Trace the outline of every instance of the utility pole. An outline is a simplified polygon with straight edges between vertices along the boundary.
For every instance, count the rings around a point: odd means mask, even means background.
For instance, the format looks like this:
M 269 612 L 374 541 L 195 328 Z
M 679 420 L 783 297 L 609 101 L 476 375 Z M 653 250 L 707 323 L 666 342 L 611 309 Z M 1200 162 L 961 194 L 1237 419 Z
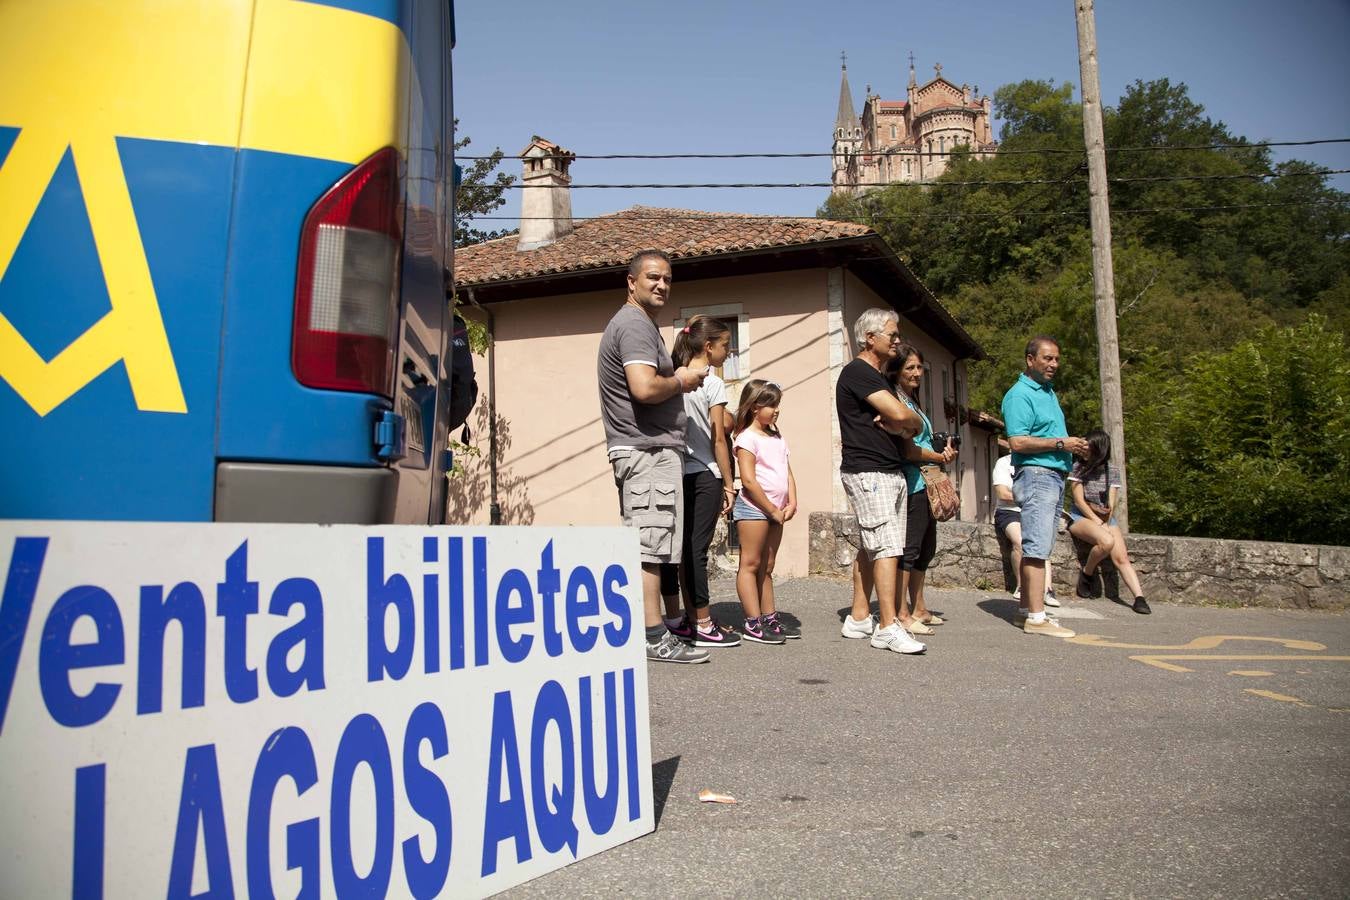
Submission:
M 1102 119 L 1093 0 L 1075 0 L 1085 143 L 1089 170 L 1090 211 L 1101 402 L 1103 426 L 1111 438 L 1113 472 L 1118 471 L 1122 487 L 1116 517 L 1122 530 L 1128 532 L 1126 461 L 1116 309 L 1107 178 Z

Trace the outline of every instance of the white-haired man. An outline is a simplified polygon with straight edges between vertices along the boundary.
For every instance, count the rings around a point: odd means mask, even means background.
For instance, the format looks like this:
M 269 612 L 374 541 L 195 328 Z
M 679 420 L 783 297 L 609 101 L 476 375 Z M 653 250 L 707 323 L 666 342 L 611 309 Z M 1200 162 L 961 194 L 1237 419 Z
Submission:
M 913 436 L 922 428 L 919 416 L 900 401 L 881 371 L 885 363 L 896 355 L 900 339 L 897 314 L 891 310 L 874 307 L 863 312 L 853 325 L 857 356 L 841 370 L 836 389 L 836 402 L 842 445 L 840 478 L 859 522 L 860 544 L 854 567 L 853 606 L 840 631 L 845 638 L 870 638 L 872 647 L 910 654 L 921 653 L 927 648 L 904 630 L 899 621 L 896 600 L 897 563 L 905 548 L 907 505 L 907 491 L 900 453 L 890 435 Z M 869 598 L 874 586 L 879 599 L 880 625 L 873 623 Z

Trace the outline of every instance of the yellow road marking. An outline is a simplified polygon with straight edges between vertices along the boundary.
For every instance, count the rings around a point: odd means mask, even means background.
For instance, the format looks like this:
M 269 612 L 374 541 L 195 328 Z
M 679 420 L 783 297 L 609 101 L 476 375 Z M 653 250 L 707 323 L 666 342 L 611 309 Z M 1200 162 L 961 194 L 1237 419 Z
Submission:
M 1306 705 L 1301 698 L 1265 690 L 1253 689 L 1246 689 L 1244 692 L 1260 697 L 1277 701 Z
M 1233 676 L 1256 677 L 1261 677 L 1270 676 L 1274 674 L 1273 672 L 1264 670 L 1240 670 L 1232 670 L 1226 673 Z
M 1321 651 L 1328 649 L 1325 645 L 1318 642 L 1271 637 L 1220 635 L 1211 635 L 1198 637 L 1183 645 L 1154 645 L 1114 642 L 1107 636 L 1091 634 L 1081 634 L 1074 637 L 1065 639 L 1066 642 L 1088 646 L 1124 649 L 1147 650 L 1192 651 L 1216 649 L 1224 643 L 1232 641 L 1251 641 L 1277 643 L 1290 650 Z
M 1190 672 L 1194 670 L 1165 660 L 1185 660 L 1189 661 L 1208 660 L 1235 661 L 1309 660 L 1350 662 L 1350 656 L 1262 655 L 1225 655 L 1189 654 L 1148 654 L 1144 655 L 1131 655 L 1130 659 L 1173 672 Z

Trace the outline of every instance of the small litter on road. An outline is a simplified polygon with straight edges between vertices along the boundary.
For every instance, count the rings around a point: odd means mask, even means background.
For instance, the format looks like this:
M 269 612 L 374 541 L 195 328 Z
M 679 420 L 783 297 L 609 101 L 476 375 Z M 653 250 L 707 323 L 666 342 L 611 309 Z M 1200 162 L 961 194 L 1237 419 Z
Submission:
M 735 797 L 728 794 L 721 793 L 708 789 L 701 789 L 698 794 L 698 801 L 703 802 L 730 804 L 734 804 L 738 802 Z

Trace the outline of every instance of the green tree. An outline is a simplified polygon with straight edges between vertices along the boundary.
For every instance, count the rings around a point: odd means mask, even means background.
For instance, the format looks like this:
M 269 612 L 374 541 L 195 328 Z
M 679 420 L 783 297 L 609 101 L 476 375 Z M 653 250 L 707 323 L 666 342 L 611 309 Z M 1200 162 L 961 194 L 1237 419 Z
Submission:
M 1331 188 L 1315 166 L 1295 161 L 1273 166 L 1268 148 L 1255 146 L 1209 117 L 1184 84 L 1161 80 L 1132 83 L 1115 107 L 1105 109 L 1122 379 L 1135 509 L 1146 510 L 1136 524 L 1184 534 L 1249 533 L 1235 515 L 1164 514 L 1167 505 L 1150 499 L 1173 495 L 1167 475 L 1177 470 L 1173 444 L 1154 439 L 1177 392 L 1192 382 L 1192 367 L 1255 341 L 1277 324 L 1302 328 L 1310 312 L 1320 313 L 1326 333 L 1345 333 L 1350 321 L 1350 195 Z M 1060 339 L 1066 361 L 1056 382 L 1073 432 L 1100 425 L 1095 316 L 1080 109 L 1071 86 L 1031 80 L 999 88 L 994 106 L 1002 121 L 1000 154 L 981 160 L 957 151 L 943 176 L 930 185 L 894 185 L 851 198 L 831 197 L 819 213 L 868 224 L 884 237 L 985 348 L 990 359 L 970 363 L 972 407 L 995 411 L 1023 364 L 1022 350 L 1029 335 L 1044 332 Z M 1186 469 L 1198 495 L 1238 483 L 1223 466 L 1258 465 L 1249 461 Z M 1280 463 L 1278 484 L 1296 483 L 1288 463 Z
M 1163 387 L 1139 412 L 1132 428 L 1131 509 L 1137 529 L 1162 533 L 1335 544 L 1350 544 L 1350 359 L 1343 334 L 1329 329 L 1324 318 L 1313 314 L 1300 327 L 1268 328 L 1222 353 L 1197 354 L 1181 379 Z
M 455 197 L 454 246 L 463 247 L 510 234 L 513 229 L 481 229 L 473 225 L 476 217 L 488 216 L 506 204 L 505 193 L 515 180 L 514 176 L 501 172 L 494 172 L 501 162 L 504 155 L 499 147 L 483 158 L 467 161 Z M 471 138 L 465 136 L 457 138 L 454 147 L 456 156 L 471 144 Z M 454 123 L 457 135 L 459 122 L 457 118 Z

